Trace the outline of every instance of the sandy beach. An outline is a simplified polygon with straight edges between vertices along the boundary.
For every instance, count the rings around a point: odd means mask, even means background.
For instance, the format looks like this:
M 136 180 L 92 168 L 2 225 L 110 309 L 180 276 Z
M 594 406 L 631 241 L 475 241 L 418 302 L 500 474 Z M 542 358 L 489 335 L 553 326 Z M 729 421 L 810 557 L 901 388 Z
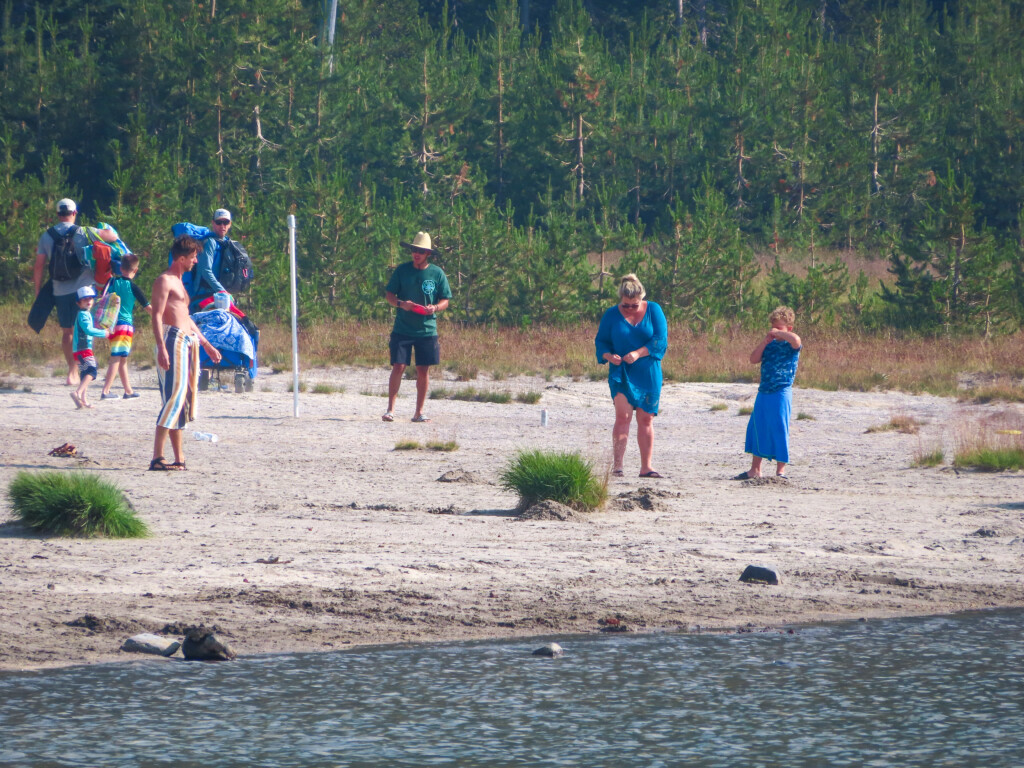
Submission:
M 523 521 L 512 513 L 518 499 L 498 485 L 498 475 L 518 448 L 580 449 L 604 471 L 610 458 L 612 410 L 605 382 L 533 378 L 443 384 L 544 395 L 537 405 L 428 401 L 429 424 L 412 424 L 414 382 L 406 381 L 393 424 L 382 423 L 387 370 L 347 368 L 304 372 L 309 390 L 319 381 L 344 392 L 300 395 L 300 417 L 292 417 L 291 375 L 262 371 L 252 393 L 204 392 L 195 429 L 218 434 L 217 443 L 186 440 L 188 472 L 147 472 L 158 400 L 153 370 L 133 372 L 140 399 L 99 401 L 99 386 L 92 386 L 93 411 L 76 410 L 60 378 L 4 378 L 16 387 L 0 392 L 5 438 L 0 448 L 0 480 L 5 488 L 17 472 L 56 469 L 96 473 L 121 487 L 154 534 L 139 541 L 41 538 L 14 521 L 6 494 L 0 500 L 0 670 L 138 659 L 118 650 L 125 637 L 143 631 L 176 633 L 193 624 L 212 626 L 242 655 L 343 649 L 354 645 L 599 632 L 611 616 L 635 631 L 777 628 L 792 623 L 928 614 L 1024 605 L 1024 476 L 910 466 L 915 451 L 941 444 L 951 457 L 956 425 L 1005 416 L 1024 418 L 1020 405 L 961 405 L 953 399 L 895 393 L 794 391 L 794 412 L 812 417 L 793 422 L 789 483 L 748 484 L 729 479 L 750 464 L 742 449 L 746 420 L 737 410 L 753 403 L 755 384 L 666 384 L 656 425 L 655 465 L 666 479 L 641 481 L 632 435 L 625 478 L 611 480 L 608 508 L 577 521 Z M 779 586 L 741 584 L 737 579 L 747 564 L 768 564 L 782 572 Z M 904 414 L 922 421 L 920 435 L 866 430 Z M 395 451 L 396 442 L 457 441 L 456 452 Z M 78 447 L 78 458 L 51 458 L 47 452 L 67 441 Z

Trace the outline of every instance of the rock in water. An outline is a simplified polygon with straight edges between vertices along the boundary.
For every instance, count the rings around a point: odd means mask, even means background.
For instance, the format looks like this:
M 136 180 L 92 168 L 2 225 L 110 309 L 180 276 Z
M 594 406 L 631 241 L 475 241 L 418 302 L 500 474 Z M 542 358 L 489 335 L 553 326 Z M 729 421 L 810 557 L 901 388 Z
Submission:
M 181 642 L 154 634 L 144 633 L 126 639 L 121 647 L 121 651 L 159 655 L 167 657 L 174 655 L 181 646 Z
M 774 569 L 764 566 L 748 565 L 740 576 L 739 580 L 748 583 L 763 583 L 771 585 L 779 585 L 779 573 Z
M 181 648 L 184 657 L 189 660 L 218 661 L 235 659 L 236 653 L 226 644 L 219 640 L 213 632 L 203 627 L 196 627 L 188 630 Z
M 552 642 L 534 650 L 532 655 L 550 658 L 556 658 L 564 655 L 564 651 L 559 644 Z

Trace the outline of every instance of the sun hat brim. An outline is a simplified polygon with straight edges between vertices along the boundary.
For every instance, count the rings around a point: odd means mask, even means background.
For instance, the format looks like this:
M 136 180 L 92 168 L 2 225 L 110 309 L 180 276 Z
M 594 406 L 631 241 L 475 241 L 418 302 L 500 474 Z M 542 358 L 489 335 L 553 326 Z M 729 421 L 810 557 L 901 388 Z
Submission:
M 414 245 L 406 242 L 400 241 L 400 246 L 410 250 L 416 249 L 419 250 L 425 250 L 429 251 L 433 255 L 440 255 L 438 251 L 432 248 L 426 249 L 421 246 Z

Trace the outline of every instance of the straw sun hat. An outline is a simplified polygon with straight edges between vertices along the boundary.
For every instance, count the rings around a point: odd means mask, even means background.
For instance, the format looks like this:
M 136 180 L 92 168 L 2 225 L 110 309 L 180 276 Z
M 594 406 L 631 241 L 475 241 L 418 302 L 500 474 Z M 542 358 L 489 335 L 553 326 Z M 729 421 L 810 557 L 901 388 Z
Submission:
M 432 248 L 432 241 L 430 236 L 427 232 L 419 231 L 413 239 L 412 243 L 400 242 L 400 246 L 410 249 L 417 249 L 426 250 L 435 255 L 439 255 L 439 252 Z

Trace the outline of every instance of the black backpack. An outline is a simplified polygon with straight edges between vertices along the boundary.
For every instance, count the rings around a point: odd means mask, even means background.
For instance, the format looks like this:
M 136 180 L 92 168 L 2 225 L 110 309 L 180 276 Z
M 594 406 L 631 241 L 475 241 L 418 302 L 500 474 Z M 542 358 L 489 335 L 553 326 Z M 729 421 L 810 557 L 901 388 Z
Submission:
M 84 269 L 84 265 L 79 258 L 73 240 L 79 229 L 77 225 L 71 225 L 63 235 L 59 234 L 55 226 L 47 230 L 53 242 L 49 265 L 50 277 L 56 281 L 73 281 L 78 279 Z
M 218 280 L 227 292 L 233 293 L 246 290 L 254 278 L 254 266 L 243 244 L 237 241 L 225 238 L 220 244 L 220 263 L 218 273 Z

